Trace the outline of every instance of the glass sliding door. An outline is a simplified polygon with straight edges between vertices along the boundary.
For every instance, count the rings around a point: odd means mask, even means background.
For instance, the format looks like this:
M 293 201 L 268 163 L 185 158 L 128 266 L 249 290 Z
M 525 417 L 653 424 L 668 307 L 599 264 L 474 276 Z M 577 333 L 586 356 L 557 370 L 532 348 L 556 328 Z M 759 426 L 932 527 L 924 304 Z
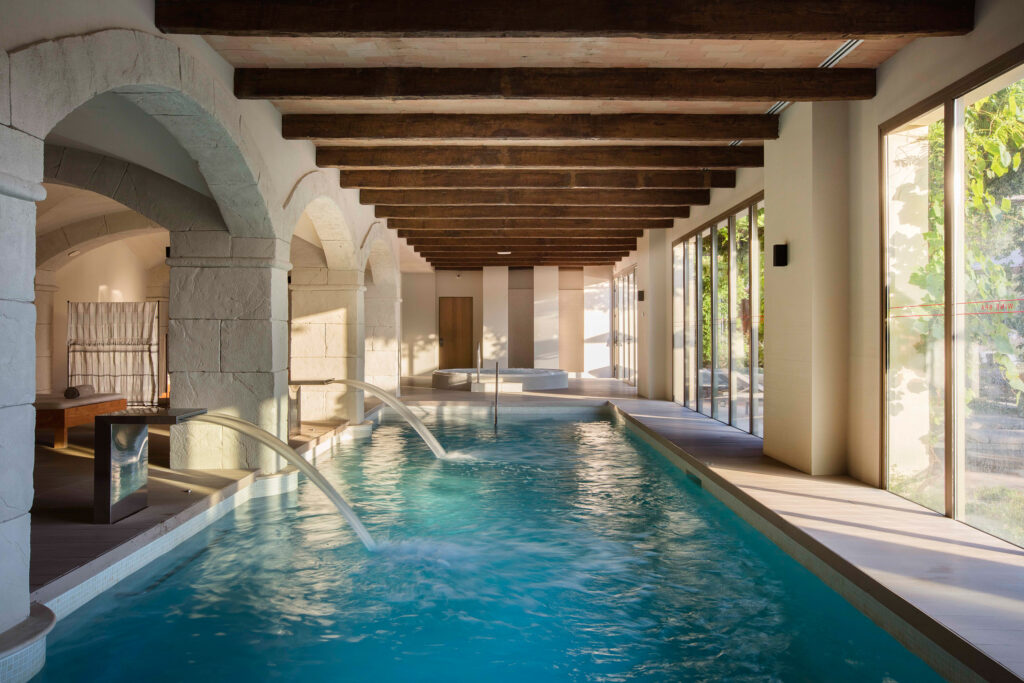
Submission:
M 730 311 L 731 357 L 730 389 L 731 401 L 731 425 L 747 431 L 751 431 L 751 336 L 752 328 L 751 293 L 750 208 L 747 207 L 732 218 L 733 233 L 730 242 Z
M 1019 66 L 996 78 L 946 100 L 927 114 L 916 116 L 884 132 L 885 285 L 887 289 L 883 359 L 885 374 L 884 472 L 888 490 L 1019 545 L 1024 545 L 1024 162 L 1024 66 Z
M 936 511 L 944 511 L 945 451 L 945 322 L 944 318 L 945 284 L 943 275 L 945 266 L 943 122 L 941 107 L 888 133 L 884 148 L 886 159 L 885 207 L 887 230 L 887 318 L 886 322 L 887 380 L 887 418 L 888 484 L 892 491 Z
M 753 209 L 754 228 L 751 232 L 751 243 L 750 247 L 752 271 L 751 280 L 751 300 L 756 309 L 752 319 L 751 346 L 752 392 L 751 399 L 752 433 L 760 437 L 764 436 L 764 329 L 765 291 L 764 284 L 765 262 L 765 220 L 764 202 L 759 202 Z
M 699 236 L 699 257 L 700 275 L 698 283 L 699 305 L 698 311 L 700 332 L 698 352 L 699 356 L 698 375 L 698 411 L 710 417 L 712 410 L 712 372 L 713 326 L 712 313 L 713 309 L 712 262 L 712 230 L 706 230 Z
M 713 279 L 713 324 L 712 341 L 714 349 L 713 356 L 712 391 L 713 396 L 712 417 L 724 422 L 729 422 L 730 345 L 729 310 L 729 258 L 730 250 L 729 229 L 730 221 L 726 220 L 718 224 L 713 233 L 713 262 L 714 266 Z
M 637 367 L 637 328 L 636 275 L 634 269 L 614 277 L 614 317 L 615 327 L 613 355 L 615 359 L 615 369 L 614 376 L 635 386 Z
M 698 320 L 699 314 L 698 303 L 698 237 L 691 237 L 684 242 L 685 248 L 685 300 L 684 307 L 685 329 L 685 339 L 684 372 L 686 389 L 684 405 L 693 410 L 697 410 L 697 396 Z
M 686 278 L 685 268 L 686 242 L 680 242 L 673 245 L 672 250 L 672 385 L 673 402 L 685 405 L 686 397 L 685 364 L 686 339 L 685 338 L 686 326 L 685 322 Z
M 953 136 L 958 148 L 952 159 L 958 171 L 963 168 L 963 211 L 957 211 L 953 296 L 954 332 L 956 336 L 954 368 L 956 441 L 961 456 L 957 463 L 957 513 L 969 524 L 1024 546 L 1024 305 L 1024 163 L 1024 69 L 1019 69 L 966 95 L 957 108 L 959 128 Z
M 759 436 L 763 434 L 763 334 L 764 208 L 760 197 L 755 197 L 724 219 L 715 220 L 673 244 L 673 395 L 677 403 Z

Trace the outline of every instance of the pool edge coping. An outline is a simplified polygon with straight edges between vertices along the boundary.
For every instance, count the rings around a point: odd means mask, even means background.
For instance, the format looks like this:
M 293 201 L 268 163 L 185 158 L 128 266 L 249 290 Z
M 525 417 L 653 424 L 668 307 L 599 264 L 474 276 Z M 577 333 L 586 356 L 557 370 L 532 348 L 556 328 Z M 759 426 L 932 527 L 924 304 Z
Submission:
M 699 476 L 701 486 L 805 568 L 942 676 L 953 681 L 1019 681 L 1024 680 L 978 647 L 872 577 L 857 566 L 755 498 L 680 446 L 642 422 L 612 401 L 607 401 L 613 413 L 671 463 L 689 476 Z

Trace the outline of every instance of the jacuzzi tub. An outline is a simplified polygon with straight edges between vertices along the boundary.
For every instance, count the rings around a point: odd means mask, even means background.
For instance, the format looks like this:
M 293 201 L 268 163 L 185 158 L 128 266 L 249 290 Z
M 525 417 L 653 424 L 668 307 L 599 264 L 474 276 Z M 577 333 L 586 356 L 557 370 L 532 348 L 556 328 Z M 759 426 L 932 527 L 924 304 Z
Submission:
M 568 388 L 568 374 L 565 370 L 536 368 L 503 368 L 498 371 L 499 392 L 533 391 Z M 493 390 L 495 379 L 494 370 L 480 369 L 479 385 L 477 381 L 477 370 L 473 368 L 442 369 L 434 372 L 432 378 L 432 387 L 440 389 L 471 389 L 475 391 Z

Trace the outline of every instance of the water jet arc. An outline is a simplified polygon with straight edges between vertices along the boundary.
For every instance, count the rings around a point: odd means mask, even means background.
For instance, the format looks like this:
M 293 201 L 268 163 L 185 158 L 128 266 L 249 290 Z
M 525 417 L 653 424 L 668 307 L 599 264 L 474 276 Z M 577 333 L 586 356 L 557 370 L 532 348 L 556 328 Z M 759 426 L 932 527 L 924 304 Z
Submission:
M 377 548 L 377 544 L 349 504 L 326 478 L 311 464 L 285 443 L 267 431 L 243 419 L 219 413 L 207 413 L 190 418 L 190 422 L 204 422 L 228 428 L 249 436 L 275 451 L 289 463 L 293 465 L 309 478 L 314 484 L 324 492 L 348 523 L 367 549 L 374 552 Z
M 437 458 L 442 459 L 446 458 L 447 454 L 445 450 L 426 426 L 408 407 L 392 394 L 374 385 L 359 380 L 345 379 L 332 379 L 325 382 L 325 384 L 344 384 L 368 392 L 379 398 L 386 404 L 400 414 L 418 433 Z

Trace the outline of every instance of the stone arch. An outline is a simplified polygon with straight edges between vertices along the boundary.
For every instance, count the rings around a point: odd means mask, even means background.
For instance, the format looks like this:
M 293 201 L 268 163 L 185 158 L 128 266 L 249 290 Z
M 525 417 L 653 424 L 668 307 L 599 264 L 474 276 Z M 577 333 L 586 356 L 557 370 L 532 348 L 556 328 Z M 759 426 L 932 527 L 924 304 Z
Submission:
M 135 164 L 86 150 L 46 144 L 44 148 L 44 181 L 72 186 L 109 197 L 168 231 L 210 230 L 229 231 L 216 201 L 172 179 Z
M 11 125 L 41 140 L 67 115 L 99 94 L 116 91 L 161 123 L 197 162 L 232 236 L 271 238 L 275 236 L 271 215 L 264 197 L 274 196 L 269 174 L 230 91 L 173 42 L 158 36 L 134 30 L 114 29 L 44 41 L 10 54 Z
M 337 178 L 322 170 L 312 170 L 302 176 L 292 189 L 282 208 L 284 215 L 283 223 L 292 231 L 288 236 L 289 240 L 303 221 L 310 222 L 323 249 L 328 268 L 332 270 L 355 270 L 359 269 L 357 244 L 353 227 L 346 216 L 354 214 L 353 207 L 344 203 L 350 198 L 338 187 Z M 368 209 L 357 205 L 361 209 Z

